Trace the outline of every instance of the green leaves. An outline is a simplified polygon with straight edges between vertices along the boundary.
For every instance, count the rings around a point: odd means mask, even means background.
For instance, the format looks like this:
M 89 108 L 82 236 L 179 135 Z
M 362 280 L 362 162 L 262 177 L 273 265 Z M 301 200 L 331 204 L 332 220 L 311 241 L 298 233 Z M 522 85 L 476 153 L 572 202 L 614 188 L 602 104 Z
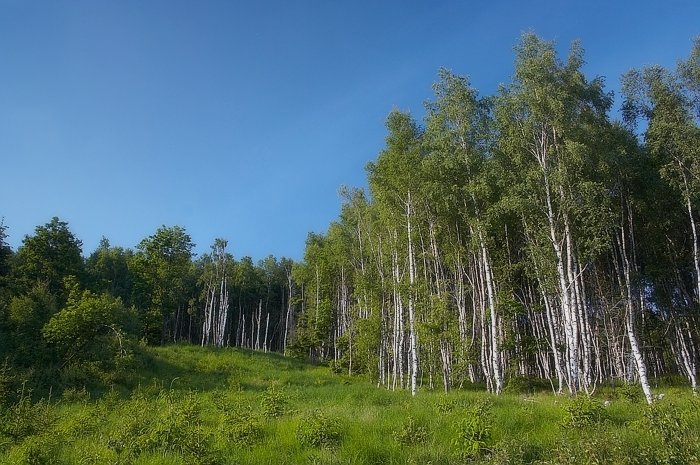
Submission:
M 109 340 L 118 352 L 113 355 L 118 355 L 126 350 L 125 344 L 127 320 L 132 320 L 133 325 L 134 315 L 127 311 L 120 300 L 106 294 L 96 295 L 89 291 L 80 292 L 75 288 L 71 293 L 66 307 L 52 317 L 42 330 L 43 338 L 56 348 L 62 360 L 84 359 L 89 360 L 94 351 L 99 352 L 105 348 L 103 344 Z
M 83 277 L 84 267 L 81 252 L 82 242 L 76 238 L 68 228 L 68 224 L 55 217 L 48 223 L 37 227 L 34 236 L 26 236 L 21 247 L 17 250 L 15 273 L 16 278 L 23 290 L 27 291 L 39 282 L 44 282 L 48 285 L 48 289 L 53 295 L 57 296 L 60 303 L 64 302 L 67 297 L 67 291 L 63 286 L 63 280 L 68 276 L 74 276 L 79 279 Z

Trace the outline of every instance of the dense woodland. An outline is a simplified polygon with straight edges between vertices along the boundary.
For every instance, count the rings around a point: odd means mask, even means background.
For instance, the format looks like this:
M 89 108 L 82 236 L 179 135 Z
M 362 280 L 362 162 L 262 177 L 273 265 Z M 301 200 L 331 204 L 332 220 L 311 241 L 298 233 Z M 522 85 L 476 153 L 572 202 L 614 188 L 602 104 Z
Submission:
M 423 122 L 397 110 L 388 115 L 386 146 L 367 167 L 369 190 L 342 188 L 342 212 L 324 234 L 309 234 L 302 262 L 268 257 L 258 263 L 231 255 L 226 240 L 216 239 L 210 253 L 195 257 L 191 238 L 182 227 L 163 227 L 131 249 L 111 246 L 106 238 L 88 257 L 67 224 L 56 218 L 38 227 L 15 252 L 5 243 L 7 228 L 0 225 L 0 352 L 3 364 L 0 390 L 24 378 L 42 384 L 113 380 L 130 367 L 141 344 L 189 343 L 275 351 L 331 364 L 335 370 L 366 376 L 387 389 L 454 389 L 474 382 L 497 394 L 511 383 L 545 382 L 557 393 L 593 392 L 602 383 L 640 383 L 650 403 L 654 384 L 678 376 L 697 392 L 700 321 L 700 39 L 676 68 L 646 67 L 624 75 L 620 121 L 610 115 L 614 100 L 601 79 L 584 76 L 584 52 L 574 43 L 565 59 L 558 56 L 554 44 L 526 33 L 516 47 L 513 79 L 493 96 L 481 96 L 466 78 L 441 69 Z

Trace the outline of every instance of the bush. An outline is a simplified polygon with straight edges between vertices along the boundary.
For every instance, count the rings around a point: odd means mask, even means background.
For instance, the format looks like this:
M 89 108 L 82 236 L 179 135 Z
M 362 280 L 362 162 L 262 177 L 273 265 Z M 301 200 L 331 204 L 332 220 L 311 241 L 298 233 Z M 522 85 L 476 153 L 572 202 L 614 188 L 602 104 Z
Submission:
M 261 404 L 263 414 L 269 417 L 277 417 L 281 416 L 285 413 L 288 402 L 287 396 L 279 389 L 272 385 L 265 391 L 262 397 Z
M 5 361 L 0 369 L 0 407 L 9 403 L 11 395 L 12 388 L 15 378 L 13 371 L 7 360 Z
M 58 446 L 56 438 L 43 435 L 29 437 L 18 446 L 14 448 L 9 454 L 9 463 L 16 465 L 33 465 L 56 464 L 62 463 L 56 459 L 56 453 Z
M 337 444 L 340 440 L 341 435 L 337 420 L 328 417 L 318 410 L 313 412 L 309 415 L 301 419 L 296 431 L 296 437 L 301 445 L 313 447 L 331 447 Z
M 596 425 L 607 419 L 606 411 L 602 403 L 598 400 L 587 396 L 580 395 L 571 399 L 565 406 L 565 417 L 562 423 L 562 426 L 575 429 L 588 427 Z
M 403 445 L 407 445 L 423 443 L 428 439 L 428 431 L 426 427 L 417 423 L 414 417 L 409 416 L 407 420 L 398 431 L 394 431 L 393 434 L 394 439 L 399 443 Z
M 166 452 L 176 452 L 187 458 L 189 463 L 212 463 L 212 459 L 209 444 L 210 440 L 209 435 L 204 432 L 200 415 L 200 405 L 194 394 L 188 393 L 181 399 L 176 399 L 174 390 L 161 395 L 166 407 L 160 418 L 152 424 L 149 433 L 148 442 L 151 447 Z
M 615 390 L 615 396 L 619 399 L 628 401 L 634 403 L 638 403 L 644 399 L 644 395 L 642 390 L 639 385 L 631 384 L 624 384 Z
M 491 403 L 487 401 L 479 401 L 468 408 L 463 419 L 458 423 L 457 430 L 457 437 L 453 440 L 453 444 L 457 449 L 459 455 L 466 459 L 472 459 L 481 456 L 490 451 L 491 434 L 492 428 L 491 407 Z
M 518 376 L 513 376 L 509 378 L 507 383 L 504 389 L 504 393 L 517 394 L 528 394 L 533 392 L 534 388 L 533 381 L 529 378 Z
M 238 445 L 250 445 L 262 439 L 264 431 L 261 423 L 259 419 L 252 415 L 252 413 L 246 410 L 235 412 L 227 408 L 223 413 L 222 432 L 233 442 Z
M 613 463 L 637 463 L 635 457 L 625 456 L 622 450 L 622 444 L 620 438 L 616 435 L 608 431 L 602 432 L 597 431 L 588 432 L 581 437 L 571 437 L 562 439 L 552 452 L 552 456 L 553 462 L 561 465 L 578 465 L 583 463 L 593 465 L 601 465 Z M 653 461 L 641 463 L 655 463 Z
M 700 438 L 695 430 L 691 427 L 692 421 L 688 412 L 680 409 L 672 403 L 665 404 L 658 402 L 645 407 L 642 421 L 636 423 L 643 431 L 647 431 L 660 442 L 663 447 L 654 450 L 655 459 L 658 463 L 671 464 L 697 463 L 700 458 Z
M 24 391 L 23 387 L 19 394 L 19 399 L 17 403 L 2 411 L 2 418 L 0 418 L 0 438 L 4 437 L 8 439 L 10 443 L 18 443 L 30 436 L 42 434 L 50 429 L 54 422 L 54 412 L 52 407 L 46 402 L 43 399 L 37 403 L 32 403 L 30 393 Z
M 529 464 L 535 462 L 541 458 L 540 450 L 534 445 L 525 440 L 517 439 L 503 440 L 495 446 L 492 452 L 489 462 L 492 465 L 520 465 Z
M 435 407 L 436 411 L 440 414 L 445 415 L 449 414 L 459 406 L 459 402 L 456 400 L 450 399 L 444 396 L 440 396 L 437 401 Z
M 108 445 L 121 457 L 125 458 L 127 462 L 145 452 L 157 452 L 182 455 L 187 463 L 200 464 L 218 463 L 219 459 L 213 450 L 211 435 L 205 432 L 201 418 L 199 402 L 193 393 L 188 393 L 176 398 L 177 393 L 173 391 L 162 391 L 156 400 L 137 399 L 131 402 L 123 416 L 128 420 L 119 428 L 117 434 L 109 439 Z

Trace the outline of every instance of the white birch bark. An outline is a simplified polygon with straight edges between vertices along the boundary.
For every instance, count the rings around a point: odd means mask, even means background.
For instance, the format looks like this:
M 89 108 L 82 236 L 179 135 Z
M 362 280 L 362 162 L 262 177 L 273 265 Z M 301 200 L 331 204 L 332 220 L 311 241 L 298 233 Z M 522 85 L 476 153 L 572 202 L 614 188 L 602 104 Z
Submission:
M 411 393 L 414 397 L 417 392 L 418 357 L 417 338 L 415 323 L 415 267 L 412 234 L 412 218 L 413 208 L 410 190 L 407 195 L 406 212 L 408 242 L 409 278 L 408 312 L 410 345 L 409 350 L 411 361 L 411 376 L 410 380 L 411 386 Z

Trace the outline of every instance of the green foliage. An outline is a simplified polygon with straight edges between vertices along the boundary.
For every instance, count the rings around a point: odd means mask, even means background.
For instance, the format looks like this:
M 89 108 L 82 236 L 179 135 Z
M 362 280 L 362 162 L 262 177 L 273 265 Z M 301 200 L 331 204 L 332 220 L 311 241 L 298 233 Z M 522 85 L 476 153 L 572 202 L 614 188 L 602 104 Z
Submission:
M 49 223 L 37 227 L 33 236 L 26 236 L 16 255 L 15 280 L 25 292 L 40 282 L 46 283 L 49 292 L 58 299 L 59 305 L 66 301 L 68 290 L 63 287 L 65 277 L 73 276 L 80 280 L 84 275 L 84 266 L 81 254 L 82 242 L 76 238 L 68 228 L 68 224 L 55 217 Z
M 13 371 L 9 365 L 8 361 L 6 359 L 1 367 L 0 365 L 0 408 L 7 404 L 10 400 L 12 388 L 15 381 L 15 377 Z
M 192 259 L 194 244 L 184 228 L 178 226 L 170 227 L 162 226 L 151 236 L 141 241 L 137 246 L 138 252 L 131 261 L 132 267 L 139 278 L 141 289 L 135 290 L 140 294 L 139 301 L 141 310 L 145 311 L 144 326 L 145 337 L 151 344 L 173 339 L 173 335 L 167 331 L 172 326 L 164 323 L 169 322 L 178 307 L 186 306 L 194 285 Z
M 303 446 L 320 448 L 321 447 L 332 447 L 337 445 L 340 441 L 341 437 L 341 433 L 338 420 L 327 416 L 319 410 L 316 410 L 300 419 L 299 423 L 296 429 L 295 437 Z
M 464 413 L 464 416 L 457 425 L 457 434 L 453 441 L 453 446 L 456 448 L 458 455 L 466 459 L 474 459 L 484 455 L 491 450 L 491 446 L 493 425 L 493 419 L 491 415 L 492 404 L 488 401 L 482 400 L 475 403 L 468 407 Z
M 56 457 L 56 451 L 58 448 L 57 439 L 47 435 L 40 435 L 30 437 L 13 450 L 9 455 L 9 463 L 16 465 L 45 465 L 62 463 Z
M 161 391 L 153 402 L 135 399 L 126 406 L 125 421 L 114 435 L 108 441 L 109 447 L 121 457 L 132 459 L 146 452 L 156 452 L 166 455 L 179 455 L 186 459 L 188 463 L 203 464 L 214 464 L 220 462 L 212 442 L 212 435 L 205 429 L 201 414 L 201 405 L 197 396 L 193 393 L 180 394 L 174 391 Z
M 55 352 L 57 357 L 61 362 L 61 379 L 66 386 L 82 386 L 102 383 L 109 384 L 122 377 L 133 368 L 137 319 L 134 311 L 125 308 L 119 298 L 115 298 L 108 294 L 96 295 L 89 291 L 80 292 L 75 284 L 70 294 L 65 308 L 52 316 L 42 329 L 44 340 Z
M 617 398 L 631 402 L 636 403 L 640 402 L 644 400 L 644 394 L 641 388 L 638 384 L 625 384 L 615 389 L 614 393 Z
M 673 403 L 660 401 L 645 407 L 642 419 L 635 425 L 650 432 L 655 439 L 660 442 L 661 447 L 651 448 L 645 448 L 647 454 L 653 457 L 656 463 L 674 465 L 679 464 L 696 463 L 700 458 L 700 435 L 696 428 L 691 427 L 694 421 L 697 426 L 698 417 L 697 413 L 700 405 L 696 400 L 691 403 L 696 415 L 691 415 L 688 409 L 681 409 Z
M 603 465 L 613 463 L 640 463 L 636 461 L 641 458 L 641 463 L 645 463 L 651 465 L 654 461 L 647 461 L 637 453 L 625 456 L 625 452 L 620 438 L 606 431 L 600 433 L 596 432 L 578 437 L 561 439 L 553 450 L 551 455 L 555 463 L 565 465 L 575 465 L 583 463 L 595 465 Z
M 98 247 L 86 260 L 87 281 L 90 289 L 98 294 L 107 293 L 122 300 L 126 306 L 131 306 L 137 278 L 134 274 L 134 270 L 129 266 L 133 258 L 133 251 L 119 247 L 111 247 L 107 238 L 102 238 Z
M 242 411 L 234 413 L 226 411 L 223 423 L 224 433 L 231 442 L 242 446 L 248 446 L 262 440 L 264 433 L 262 422 L 248 411 Z
M 408 419 L 401 425 L 401 428 L 393 432 L 393 436 L 394 440 L 403 445 L 421 444 L 427 441 L 429 437 L 429 435 L 427 427 L 417 422 L 417 421 L 413 416 L 409 415 Z
M 31 401 L 26 391 L 19 393 L 20 402 L 1 409 L 0 463 L 149 463 L 237 463 L 249 465 L 264 463 L 433 463 L 437 464 L 476 463 L 507 464 L 536 463 L 616 463 L 647 464 L 694 463 L 700 431 L 700 409 L 688 390 L 664 389 L 672 404 L 661 401 L 651 410 L 641 403 L 615 402 L 605 409 L 607 421 L 595 421 L 589 427 L 561 427 L 571 422 L 568 403 L 548 393 L 536 393 L 523 400 L 522 396 L 505 393 L 497 397 L 473 390 L 454 390 L 447 394 L 424 392 L 413 399 L 407 392 L 392 392 L 360 379 L 333 375 L 326 366 L 304 364 L 279 356 L 232 349 L 216 350 L 186 345 L 143 349 L 150 359 L 138 364 L 128 385 L 118 384 L 108 392 L 66 389 L 58 402 Z M 283 416 L 266 416 L 260 402 L 273 379 L 283 384 L 286 401 Z M 275 383 L 272 391 L 283 391 Z
M 85 403 L 89 401 L 91 396 L 87 390 L 84 386 L 79 389 L 74 387 L 70 387 L 66 389 L 62 392 L 61 398 L 65 401 L 71 403 Z
M 606 420 L 607 416 L 604 405 L 597 399 L 584 395 L 579 395 L 570 399 L 564 406 L 566 414 L 562 424 L 564 427 L 576 429 L 591 427 L 598 425 Z
M 268 417 L 277 417 L 285 415 L 288 403 L 288 397 L 284 392 L 284 391 L 274 385 L 270 385 L 263 394 L 261 400 L 261 406 L 263 414 Z
M 435 407 L 436 412 L 443 415 L 449 414 L 456 410 L 460 406 L 459 402 L 454 399 L 449 398 L 444 396 L 440 396 L 437 400 Z
M 495 445 L 487 463 L 493 465 L 523 465 L 537 462 L 541 454 L 541 452 L 536 445 L 520 438 L 509 439 L 504 440 Z
M 9 346 L 8 357 L 14 364 L 25 367 L 32 366 L 40 366 L 46 363 L 47 355 L 45 343 L 41 336 L 41 329 L 57 311 L 55 298 L 44 284 L 37 284 L 25 294 L 13 297 L 10 301 L 8 312 L 8 322 L 11 329 L 11 336 L 7 342 Z
M 31 399 L 31 392 L 26 392 L 23 387 L 19 394 L 19 400 L 14 404 L 9 407 L 0 410 L 0 443 L 7 441 L 16 444 L 29 437 L 40 435 L 48 431 L 55 420 L 54 410 L 50 404 L 43 399 L 37 403 L 33 403 Z
M 504 392 L 516 394 L 526 394 L 531 393 L 535 390 L 536 386 L 532 379 L 524 377 L 518 376 L 512 376 L 508 378 L 508 381 L 504 389 Z

